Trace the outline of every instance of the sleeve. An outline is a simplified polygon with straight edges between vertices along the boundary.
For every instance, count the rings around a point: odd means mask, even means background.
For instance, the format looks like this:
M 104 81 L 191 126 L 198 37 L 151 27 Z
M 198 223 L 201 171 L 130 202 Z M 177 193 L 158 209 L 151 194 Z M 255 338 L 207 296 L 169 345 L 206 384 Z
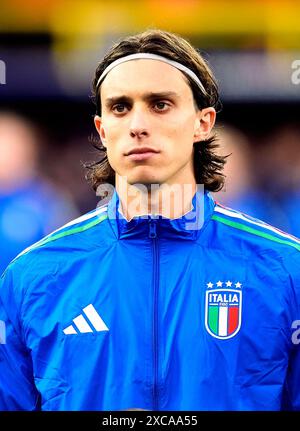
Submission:
M 291 296 L 289 297 L 290 321 L 290 347 L 289 362 L 286 377 L 284 395 L 283 393 L 282 408 L 284 410 L 300 410 L 300 252 L 296 250 L 284 259 L 284 265 L 290 281 L 291 291 Z
M 15 289 L 13 271 L 8 268 L 1 278 L 0 283 L 0 410 L 40 410 L 40 399 L 39 394 L 34 384 L 32 362 L 30 352 L 26 347 L 22 337 L 20 318 L 19 312 L 21 300 L 21 293 L 17 294 L 18 289 Z

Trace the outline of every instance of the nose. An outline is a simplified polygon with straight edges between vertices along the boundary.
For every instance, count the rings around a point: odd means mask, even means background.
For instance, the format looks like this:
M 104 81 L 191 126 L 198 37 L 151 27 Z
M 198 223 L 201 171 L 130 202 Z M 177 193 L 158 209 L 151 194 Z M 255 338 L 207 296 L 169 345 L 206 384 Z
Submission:
M 141 108 L 137 108 L 131 111 L 132 116 L 131 114 L 130 128 L 129 129 L 130 135 L 133 139 L 135 137 L 140 138 L 149 136 L 149 127 L 147 119 L 147 113 Z

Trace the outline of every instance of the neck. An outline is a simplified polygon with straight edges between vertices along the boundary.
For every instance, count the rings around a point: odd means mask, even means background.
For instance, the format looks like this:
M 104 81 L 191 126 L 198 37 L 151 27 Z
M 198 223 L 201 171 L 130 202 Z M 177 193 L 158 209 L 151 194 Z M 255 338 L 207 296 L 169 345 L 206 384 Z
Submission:
M 121 177 L 116 174 L 116 188 L 120 201 L 121 207 L 120 209 L 123 216 L 129 221 L 134 217 L 147 214 L 158 215 L 171 219 L 173 219 L 181 217 L 192 209 L 192 200 L 196 190 L 196 182 L 185 184 L 160 184 L 142 185 L 143 184 L 133 185 L 129 184 Z

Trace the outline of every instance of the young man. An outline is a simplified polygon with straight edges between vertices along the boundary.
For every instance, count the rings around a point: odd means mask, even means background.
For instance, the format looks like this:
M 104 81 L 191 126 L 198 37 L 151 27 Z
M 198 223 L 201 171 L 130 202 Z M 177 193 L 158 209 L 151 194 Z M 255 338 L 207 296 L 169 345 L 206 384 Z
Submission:
M 298 340 L 300 272 L 300 241 L 261 222 L 216 204 L 208 192 L 220 189 L 223 183 L 222 170 L 225 160 L 215 154 L 214 136 L 210 136 L 219 104 L 217 86 L 210 70 L 200 55 L 184 39 L 172 34 L 155 30 L 127 38 L 113 46 L 97 69 L 94 84 L 97 113 L 94 120 L 106 155 L 101 162 L 93 167 L 90 176 L 95 188 L 108 183 L 117 187 L 109 203 L 68 224 L 25 251 L 9 266 L 3 276 L 0 291 L 0 318 L 5 324 L 5 339 L 0 346 L 0 405 L 2 409 L 51 410 L 275 410 L 300 408 L 300 366 Z

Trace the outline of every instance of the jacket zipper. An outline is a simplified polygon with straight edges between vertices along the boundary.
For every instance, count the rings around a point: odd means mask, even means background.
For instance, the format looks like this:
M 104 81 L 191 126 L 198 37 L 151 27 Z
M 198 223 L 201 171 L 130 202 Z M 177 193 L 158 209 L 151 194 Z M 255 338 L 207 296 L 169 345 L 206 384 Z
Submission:
M 154 295 L 153 308 L 153 366 L 154 373 L 153 390 L 153 409 L 158 411 L 158 316 L 158 298 L 159 276 L 159 268 L 158 264 L 159 260 L 158 249 L 158 242 L 156 228 L 156 220 L 149 219 L 149 238 L 152 239 L 153 259 L 153 291 Z

